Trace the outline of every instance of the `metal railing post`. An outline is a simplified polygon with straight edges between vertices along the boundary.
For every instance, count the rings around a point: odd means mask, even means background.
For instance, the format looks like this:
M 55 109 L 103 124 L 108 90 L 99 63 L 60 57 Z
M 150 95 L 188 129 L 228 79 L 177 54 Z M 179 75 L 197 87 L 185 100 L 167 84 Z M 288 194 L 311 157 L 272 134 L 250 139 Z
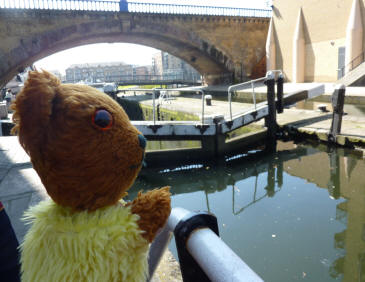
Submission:
M 267 87 L 267 94 L 268 112 L 268 116 L 265 117 L 265 125 L 267 128 L 267 141 L 266 148 L 267 150 L 271 150 L 275 148 L 276 146 L 276 134 L 277 130 L 276 115 L 275 89 L 275 80 L 274 75 L 272 72 L 268 72 L 265 82 L 264 82 Z
M 201 120 L 203 126 L 204 123 L 204 105 L 205 95 L 204 90 L 200 90 L 199 92 L 201 92 L 202 96 L 202 116 Z
M 155 101 L 157 90 L 153 89 L 153 94 L 152 92 L 153 96 L 153 125 L 155 125 L 156 121 L 155 105 Z
M 254 106 L 255 111 L 256 109 L 256 98 L 254 88 L 254 83 L 257 83 L 265 80 L 265 77 L 261 77 L 263 78 L 260 78 L 245 82 L 242 83 L 229 86 L 227 91 L 228 93 L 228 98 L 229 110 L 230 120 L 234 119 L 233 118 L 232 109 L 232 93 L 235 91 L 244 89 L 248 88 L 244 86 L 251 85 L 253 98 Z
M 228 92 L 228 100 L 229 106 L 230 120 L 232 120 L 232 112 L 231 97 L 231 91 L 229 87 Z
M 331 126 L 329 134 L 328 139 L 329 142 L 334 143 L 336 142 L 337 135 L 340 134 L 342 121 L 344 103 L 345 95 L 345 90 L 346 90 L 345 86 L 341 84 L 342 85 L 337 85 L 334 92 L 332 96 L 332 99 L 333 113 Z
M 253 100 L 255 111 L 256 109 L 256 100 L 255 93 L 254 82 L 251 81 L 252 93 Z
M 277 81 L 277 100 L 278 98 L 277 107 L 277 113 L 283 113 L 284 109 L 283 94 L 283 86 L 284 78 L 282 74 L 279 74 Z

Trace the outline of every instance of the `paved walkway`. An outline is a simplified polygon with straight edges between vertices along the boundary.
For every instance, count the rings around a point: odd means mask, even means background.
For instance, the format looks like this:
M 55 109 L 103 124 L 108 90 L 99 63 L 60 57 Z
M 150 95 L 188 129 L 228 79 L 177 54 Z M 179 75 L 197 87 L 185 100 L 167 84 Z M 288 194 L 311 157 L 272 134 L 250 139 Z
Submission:
M 195 115 L 200 118 L 202 114 L 202 102 L 201 95 L 196 95 L 196 98 L 176 97 L 170 100 L 163 101 L 161 105 L 162 108 L 174 111 L 179 111 Z M 204 116 L 207 117 L 209 116 L 224 115 L 227 120 L 229 117 L 229 104 L 225 101 L 221 101 L 213 100 L 211 106 L 204 105 Z M 247 111 L 247 109 L 251 108 L 254 106 L 248 103 L 244 103 L 232 102 L 232 111 L 233 115 L 236 114 Z M 153 100 L 145 100 L 140 103 L 151 106 L 153 105 Z M 157 100 L 156 103 L 157 106 Z
M 332 118 L 332 113 L 322 113 L 305 110 L 286 110 L 284 115 L 278 115 L 278 123 L 283 126 L 287 126 L 287 127 L 304 134 L 316 136 L 319 140 L 326 141 L 328 140 L 328 134 L 331 126 Z M 342 121 L 341 134 L 337 136 L 337 143 L 340 145 L 350 144 L 354 146 L 359 146 L 365 148 L 365 117 L 360 117 L 348 115 L 344 115 Z

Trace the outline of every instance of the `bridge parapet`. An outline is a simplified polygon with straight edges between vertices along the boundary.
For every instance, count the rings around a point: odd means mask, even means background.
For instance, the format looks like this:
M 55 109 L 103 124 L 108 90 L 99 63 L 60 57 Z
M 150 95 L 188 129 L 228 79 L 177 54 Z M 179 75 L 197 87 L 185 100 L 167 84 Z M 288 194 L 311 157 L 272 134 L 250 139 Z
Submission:
M 58 10 L 71 10 L 94 11 L 120 11 L 134 13 L 170 14 L 195 15 L 231 16 L 240 17 L 257 17 L 270 18 L 273 10 L 267 9 L 258 9 L 246 8 L 226 7 L 191 5 L 183 5 L 159 3 L 129 2 L 125 0 L 118 1 L 112 0 L 32 0 L 24 1 L 16 0 L 12 1 L 6 0 L 0 0 L 0 8 L 23 9 L 35 9 Z

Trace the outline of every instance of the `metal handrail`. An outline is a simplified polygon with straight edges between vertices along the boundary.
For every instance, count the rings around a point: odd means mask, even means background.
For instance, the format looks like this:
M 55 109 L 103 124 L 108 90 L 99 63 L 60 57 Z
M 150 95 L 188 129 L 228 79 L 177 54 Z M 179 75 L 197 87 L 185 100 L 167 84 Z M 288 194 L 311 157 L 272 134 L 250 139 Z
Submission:
M 254 83 L 261 81 L 263 81 L 267 78 L 265 77 L 261 77 L 263 78 L 260 78 L 242 83 L 238 84 L 232 85 L 228 88 L 228 99 L 229 105 L 230 117 L 231 121 L 233 119 L 232 114 L 232 98 L 231 100 L 232 92 L 234 91 L 243 89 L 243 85 L 244 86 L 251 84 L 252 90 L 253 90 L 252 93 L 254 102 L 254 106 L 256 110 L 256 99 L 254 89 Z
M 365 61 L 365 51 L 364 51 L 352 60 L 351 62 L 346 65 L 342 67 L 337 70 L 339 72 L 341 72 L 342 76 L 341 76 L 342 78 L 345 74 L 345 70 L 348 69 L 348 71 L 352 71 L 354 69 L 358 66 Z M 357 64 L 354 62 L 358 60 L 359 62 Z
M 200 228 L 193 231 L 186 241 L 186 249 L 195 260 L 210 280 L 214 282 L 223 281 L 231 281 L 235 282 L 252 281 L 258 282 L 263 280 L 228 246 L 209 228 Z M 180 222 L 192 215 L 191 211 L 181 208 L 173 208 L 167 223 L 163 230 L 156 238 L 150 247 L 149 258 L 149 272 L 151 278 L 158 263 L 172 236 L 172 234 Z M 181 266 L 184 262 L 180 261 Z
M 271 70 L 266 73 L 265 77 L 263 77 L 245 82 L 243 83 L 232 85 L 228 88 L 227 93 L 228 91 L 228 99 L 229 105 L 230 117 L 231 121 L 233 119 L 232 112 L 232 102 L 231 95 L 232 97 L 232 92 L 238 90 L 245 89 L 247 88 L 242 88 L 250 84 L 252 89 L 252 94 L 254 105 L 254 107 L 255 111 L 257 107 L 256 102 L 256 94 L 254 89 L 254 83 L 255 83 L 266 80 L 268 77 L 274 75 L 274 77 L 276 76 L 283 75 L 282 70 Z
M 204 103 L 205 99 L 205 94 L 204 90 L 200 89 L 195 90 L 181 89 L 177 88 L 173 89 L 155 88 L 152 89 L 126 89 L 118 90 L 125 92 L 129 91 L 136 92 L 147 92 L 152 91 L 153 105 L 153 125 L 156 125 L 156 101 L 155 103 L 157 91 L 158 92 L 162 91 L 179 92 L 194 92 L 201 93 L 202 97 L 202 112 L 201 121 L 203 125 L 204 123 L 204 119 L 205 107 Z
M 224 7 L 189 5 L 162 4 L 154 3 L 130 2 L 124 0 L 67 0 L 0 0 L 0 8 L 11 9 L 33 9 L 56 10 L 72 10 L 95 11 L 119 11 L 135 13 L 147 13 L 170 14 L 210 15 L 219 16 L 257 17 L 262 18 L 270 18 L 272 13 L 272 9 L 256 9 L 246 8 Z
M 159 93 L 160 89 L 162 91 L 167 91 L 174 92 L 172 91 L 185 92 L 194 92 L 201 93 L 202 97 L 202 108 L 201 123 L 203 126 L 204 122 L 204 112 L 205 108 L 204 105 L 205 97 L 205 93 L 203 89 L 192 90 L 175 88 L 176 89 L 168 89 L 158 88 L 154 88 L 153 91 L 153 125 L 156 125 L 155 108 L 155 102 L 157 90 Z
M 168 4 L 148 3 L 132 2 L 128 2 L 128 11 L 132 12 L 141 13 L 156 13 L 179 14 L 206 15 L 225 16 L 232 16 L 255 17 L 271 17 L 272 11 L 271 9 L 257 9 L 247 8 L 225 7 L 206 6 L 194 5 L 182 5 Z
M 108 0 L 71 0 L 73 1 L 67 0 L 0 0 L 0 8 L 11 9 L 32 9 L 53 10 L 57 10 L 96 11 L 120 11 L 120 7 L 119 2 Z
M 113 82 L 119 83 L 128 82 L 132 83 L 135 82 L 146 81 L 155 82 L 153 81 L 165 82 L 184 81 L 187 83 L 195 83 L 201 81 L 201 76 L 177 75 L 124 75 L 120 76 L 116 75 L 112 75 L 107 77 L 107 80 Z

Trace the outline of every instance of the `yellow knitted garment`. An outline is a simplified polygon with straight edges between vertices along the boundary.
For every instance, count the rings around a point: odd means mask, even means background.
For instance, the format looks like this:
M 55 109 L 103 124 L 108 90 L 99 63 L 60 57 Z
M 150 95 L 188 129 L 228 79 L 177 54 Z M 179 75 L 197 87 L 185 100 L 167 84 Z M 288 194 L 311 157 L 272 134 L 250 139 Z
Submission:
M 62 207 L 49 200 L 41 203 L 25 212 L 24 220 L 33 224 L 25 237 L 23 244 L 21 245 L 22 281 L 26 282 L 89 281 L 146 281 L 148 243 L 142 236 L 137 224 L 138 216 L 131 213 L 130 208 L 117 205 L 100 209 L 90 213 L 86 211 L 74 213 L 68 208 Z

